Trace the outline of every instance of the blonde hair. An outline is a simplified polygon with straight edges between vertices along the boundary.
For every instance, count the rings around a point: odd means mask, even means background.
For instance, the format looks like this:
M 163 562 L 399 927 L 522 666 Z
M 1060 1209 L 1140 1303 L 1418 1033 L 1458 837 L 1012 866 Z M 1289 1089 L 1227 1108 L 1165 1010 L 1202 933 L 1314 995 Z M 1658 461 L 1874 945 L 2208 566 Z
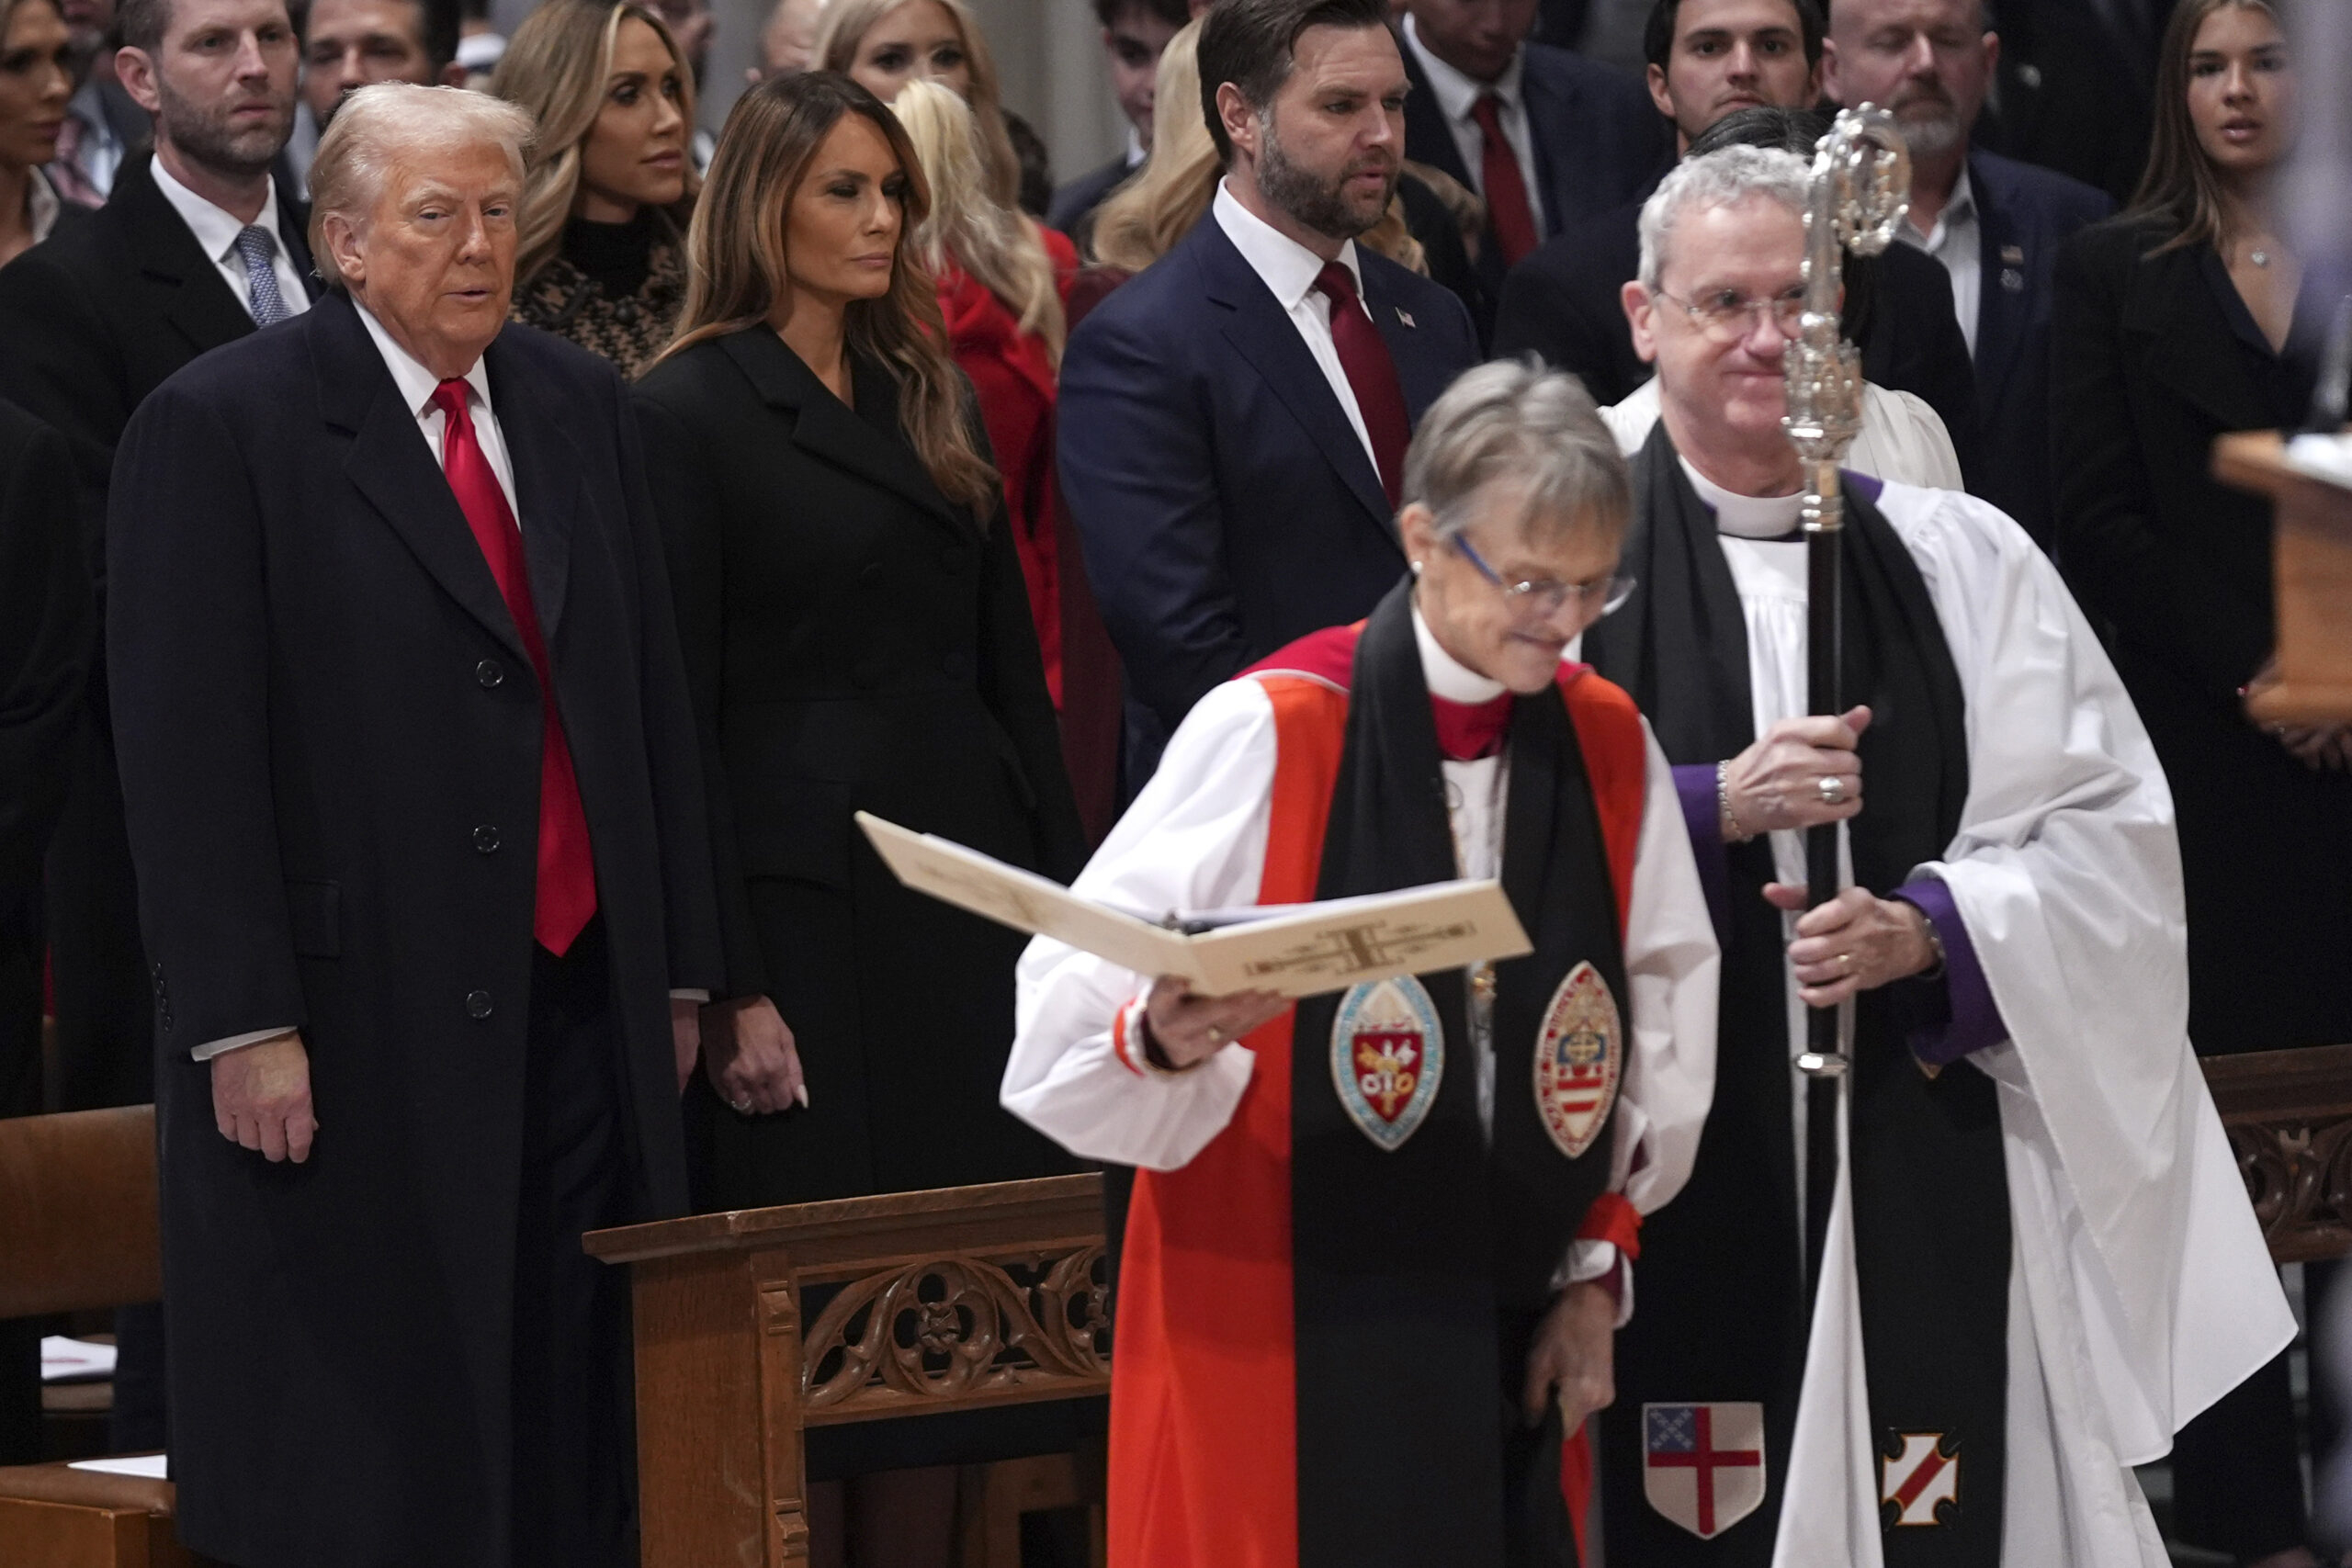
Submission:
M 1001 500 L 1001 480 L 975 439 L 965 380 L 951 358 L 933 278 L 915 254 L 914 236 L 931 208 L 923 170 L 897 118 L 864 87 L 838 73 L 817 72 L 769 78 L 741 96 L 726 120 L 687 237 L 689 279 L 676 334 L 654 365 L 702 342 L 745 330 L 763 330 L 791 287 L 786 247 L 790 209 L 825 139 L 847 114 L 864 117 L 884 135 L 905 177 L 905 194 L 889 291 L 879 299 L 854 300 L 845 309 L 845 331 L 850 350 L 879 361 L 899 380 L 900 429 L 943 495 L 971 508 L 985 524 Z
M 518 106 L 459 88 L 387 82 L 358 88 L 345 99 L 319 141 L 309 175 L 311 204 L 308 238 L 313 255 L 324 262 L 331 256 L 324 231 L 325 219 L 335 214 L 356 223 L 373 213 L 393 164 L 404 157 L 445 152 L 486 141 L 501 146 L 521 176 L 535 133 L 533 117 Z M 345 287 L 331 263 L 324 270 L 331 287 Z
M 631 0 L 545 0 L 517 27 L 490 82 L 491 95 L 520 106 L 535 116 L 541 129 L 518 214 L 517 280 L 527 280 L 556 255 L 579 196 L 583 148 L 604 105 L 618 33 L 625 21 L 635 19 L 653 28 L 680 73 L 682 90 L 680 111 L 689 130 L 695 122 L 694 78 L 670 29 L 657 12 Z M 685 225 L 699 182 L 688 158 L 684 196 L 666 210 L 674 225 Z
M 2157 62 L 2150 156 L 2126 216 L 2156 217 L 2168 220 L 2176 230 L 2152 254 L 2199 244 L 2224 245 L 2231 237 L 2226 231 L 2227 208 L 2220 177 L 2198 137 L 2188 104 L 2190 56 L 2204 21 L 2225 8 L 2261 10 L 2285 29 L 2286 18 L 2267 0 L 2182 0 L 2166 27 Z
M 957 28 L 966 52 L 970 81 L 969 102 L 982 142 L 989 194 L 1002 207 L 1017 209 L 1021 176 L 1019 159 L 1004 124 L 999 75 L 981 28 L 963 0 L 932 0 L 946 12 Z M 866 32 L 882 18 L 914 0 L 824 0 L 811 57 L 817 68 L 849 75 Z
M 1018 315 L 1019 331 L 1043 339 L 1051 363 L 1057 367 L 1068 331 L 1053 263 L 1035 224 L 1024 214 L 990 200 L 980 175 L 982 152 L 972 110 L 950 89 L 933 81 L 908 83 L 891 107 L 915 152 L 932 197 L 931 209 L 916 232 L 916 243 L 934 274 L 948 263 L 960 266 Z

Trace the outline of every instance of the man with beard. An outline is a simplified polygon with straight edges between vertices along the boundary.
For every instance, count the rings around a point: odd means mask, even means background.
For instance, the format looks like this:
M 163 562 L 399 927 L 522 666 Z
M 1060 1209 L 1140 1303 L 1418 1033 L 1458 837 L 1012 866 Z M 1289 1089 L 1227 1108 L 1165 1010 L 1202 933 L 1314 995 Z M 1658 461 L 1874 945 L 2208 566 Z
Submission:
M 459 32 L 457 0 L 312 0 L 303 18 L 303 61 L 300 107 L 287 152 L 287 172 L 297 181 L 304 180 L 319 139 L 344 98 L 359 87 L 383 81 L 463 85 L 463 71 L 454 63 Z
M 1059 450 L 1063 491 L 1083 541 L 1090 578 L 1127 674 L 1126 791 L 1148 778 L 1168 736 L 1202 694 L 1291 639 L 1365 615 L 1406 566 L 1394 525 L 1406 446 L 1421 412 L 1478 354 L 1468 314 L 1455 295 L 1355 243 L 1385 212 L 1399 176 L 1408 80 L 1382 0 L 1226 0 L 1207 14 L 1198 45 L 1203 108 L 1226 171 L 1209 214 L 1156 265 L 1113 293 L 1073 333 L 1062 367 Z
M 1844 716 L 1807 718 L 1807 547 L 1796 535 L 1805 475 L 1784 431 L 1786 349 L 1801 329 L 1809 169 L 1788 152 L 1738 147 L 1686 163 L 1643 209 L 1641 277 L 1623 295 L 1637 347 L 1658 366 L 1662 419 L 1634 463 L 1635 511 L 1621 570 L 1640 586 L 1581 649 L 1648 715 L 1675 772 L 1724 951 L 1715 1096 L 1688 1187 L 1643 1235 L 1640 1309 L 1618 1341 L 1617 1404 L 1602 1420 L 1609 1559 L 1656 1568 L 1977 1568 L 2167 1562 L 2131 1467 L 2164 1454 L 2181 1426 L 2280 1349 L 2295 1330 L 2189 1044 L 2182 887 L 2171 797 L 2148 737 L 2104 651 L 2047 558 L 2011 519 L 1967 494 L 1846 477 L 1842 538 Z M 1806 1010 L 1849 1005 L 1850 1072 L 1839 1081 L 1837 1176 L 1828 1193 L 1807 1192 Z M 1853 886 L 1807 911 L 1804 829 L 1839 823 Z M 1807 1291 L 1807 1213 L 1827 1198 L 1817 1287 Z
M 124 162 L 107 203 L 89 221 L 63 227 L 0 271 L 0 391 L 62 435 L 74 457 L 81 537 L 104 621 L 104 521 L 115 447 L 134 410 L 156 386 L 199 354 L 308 309 L 315 285 L 300 210 L 280 197 L 268 172 L 290 128 L 299 47 L 283 0 L 128 0 L 119 17 L 125 42 L 115 60 L 121 85 L 155 120 L 154 150 Z M 46 874 L 61 1104 L 67 1110 L 142 1102 L 153 1099 L 152 986 L 138 936 L 137 898 L 114 756 L 103 656 L 91 668 L 83 725 L 53 762 L 71 776 Z M 112 1438 L 119 1449 L 162 1445 L 161 1322 L 148 1307 L 125 1312 Z
M 1980 457 L 1973 490 L 2014 517 L 2047 547 L 2053 523 L 2049 413 L 2049 336 L 2055 257 L 2061 241 L 2113 210 L 2106 195 L 2064 175 L 1971 147 L 1971 130 L 1984 102 L 2000 49 L 1983 0 L 1839 0 L 1832 15 L 1822 63 L 1828 96 L 1847 105 L 1872 103 L 1895 114 L 1912 157 L 1911 206 L 1897 237 L 1941 263 L 1950 276 L 1958 322 L 1973 359 Z

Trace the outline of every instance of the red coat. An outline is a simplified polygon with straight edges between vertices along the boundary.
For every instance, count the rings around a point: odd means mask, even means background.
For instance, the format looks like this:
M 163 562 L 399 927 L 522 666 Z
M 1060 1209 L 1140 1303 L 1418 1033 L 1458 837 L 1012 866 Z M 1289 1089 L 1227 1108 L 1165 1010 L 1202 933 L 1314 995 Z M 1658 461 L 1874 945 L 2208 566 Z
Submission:
M 974 385 L 1005 490 L 1006 513 L 1022 566 L 1048 685 L 1057 708 L 1062 701 L 1062 649 L 1059 560 L 1055 540 L 1056 489 L 1054 446 L 1057 377 L 1042 338 L 1020 330 L 1016 314 L 989 290 L 950 261 L 938 272 L 938 296 L 955 359 Z M 1078 265 L 1070 241 L 1056 231 L 1041 231 L 1057 270 L 1057 287 L 1065 292 Z

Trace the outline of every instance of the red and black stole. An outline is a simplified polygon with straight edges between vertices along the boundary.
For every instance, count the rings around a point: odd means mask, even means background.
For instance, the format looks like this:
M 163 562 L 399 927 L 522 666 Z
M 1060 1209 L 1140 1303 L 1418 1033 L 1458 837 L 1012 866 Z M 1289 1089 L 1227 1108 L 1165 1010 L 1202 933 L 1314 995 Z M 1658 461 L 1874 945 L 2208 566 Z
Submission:
M 1383 1568 L 1505 1561 L 1505 1495 L 1527 1493 L 1529 1477 L 1504 1474 L 1523 1372 L 1524 1336 L 1549 1299 L 1551 1279 L 1607 1179 L 1610 1143 L 1605 1126 L 1569 1159 L 1546 1129 L 1533 1089 L 1537 1035 L 1564 978 L 1590 964 L 1626 1018 L 1622 924 L 1645 796 L 1645 745 L 1638 715 L 1623 693 L 1583 670 L 1565 670 L 1559 684 L 1512 705 L 1502 879 L 1535 952 L 1498 966 L 1493 1007 L 1494 1131 L 1481 1127 L 1467 987 L 1460 971 L 1418 976 L 1442 1029 L 1446 1064 L 1433 1101 L 1409 1138 L 1385 1148 L 1351 1117 L 1334 1079 L 1332 1034 L 1342 997 L 1313 998 L 1250 1035 L 1257 1070 L 1230 1124 L 1183 1170 L 1139 1175 L 1126 1235 L 1114 1382 L 1111 1541 L 1114 1568 Z M 1404 583 L 1362 625 L 1305 638 L 1252 671 L 1275 707 L 1279 755 L 1261 903 L 1394 890 L 1457 875 L 1435 727 Z M 1557 1420 L 1549 1445 L 1522 1459 L 1557 1506 Z

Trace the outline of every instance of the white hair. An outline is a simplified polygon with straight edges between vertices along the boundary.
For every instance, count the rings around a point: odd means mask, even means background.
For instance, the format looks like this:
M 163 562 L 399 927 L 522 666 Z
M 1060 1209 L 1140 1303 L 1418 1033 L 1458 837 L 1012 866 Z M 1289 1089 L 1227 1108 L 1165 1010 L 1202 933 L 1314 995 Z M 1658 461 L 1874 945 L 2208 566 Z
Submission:
M 322 263 L 329 257 L 322 223 L 330 213 L 357 222 L 374 212 L 391 166 L 401 160 L 420 160 L 485 143 L 496 144 L 506 153 L 519 180 L 537 129 L 531 113 L 512 102 L 462 88 L 387 82 L 358 88 L 343 101 L 319 142 L 309 175 L 312 209 L 309 239 L 313 254 Z M 338 281 L 326 265 L 329 283 Z
M 1520 490 L 1522 526 L 1555 527 L 1568 522 L 1596 523 L 1613 535 L 1621 532 L 1631 505 L 1631 483 L 1626 465 L 1583 384 L 1573 375 L 1545 368 L 1531 355 L 1524 361 L 1499 360 L 1477 367 L 1458 377 L 1424 414 L 1406 456 L 1401 499 L 1430 507 L 1439 536 L 1453 536 L 1469 522 L 1476 498 L 1496 481 L 1507 481 Z
M 1653 293 L 1659 289 L 1672 232 L 1686 210 L 1734 207 L 1758 197 L 1777 203 L 1803 220 L 1810 197 L 1810 168 L 1805 159 L 1778 148 L 1735 145 L 1684 161 L 1669 173 L 1642 208 L 1639 220 L 1640 249 L 1639 281 Z

